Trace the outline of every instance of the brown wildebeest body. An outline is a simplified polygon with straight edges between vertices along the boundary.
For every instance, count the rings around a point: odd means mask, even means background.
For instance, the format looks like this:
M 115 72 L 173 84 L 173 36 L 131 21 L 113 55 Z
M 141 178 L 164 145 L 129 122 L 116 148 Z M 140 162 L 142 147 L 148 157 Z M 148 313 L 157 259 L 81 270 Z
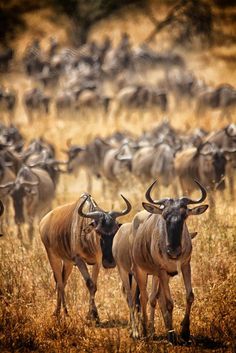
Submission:
M 169 277 L 177 274 L 179 265 L 183 276 L 186 292 L 186 299 L 187 301 L 185 314 L 182 326 L 181 337 L 188 342 L 190 335 L 190 312 L 194 297 L 192 290 L 191 279 L 191 270 L 190 263 L 192 248 L 191 237 L 186 224 L 186 220 L 189 215 L 197 215 L 205 212 L 208 206 L 204 205 L 199 206 L 189 209 L 187 204 L 196 204 L 205 200 L 207 194 L 205 189 L 196 181 L 201 190 L 202 194 L 200 199 L 195 201 L 185 197 L 174 199 L 168 198 L 156 201 L 153 201 L 150 196 L 150 191 L 155 183 L 153 183 L 146 193 L 147 200 L 156 204 L 147 203 L 143 203 L 143 207 L 152 215 L 145 220 L 138 228 L 133 238 L 132 247 L 132 258 L 134 275 L 140 290 L 140 299 L 142 311 L 142 316 L 143 332 L 145 336 L 147 332 L 147 316 L 146 309 L 148 297 L 147 292 L 147 275 L 153 275 L 153 284 L 150 302 L 152 309 L 151 318 L 154 319 L 154 311 L 157 298 L 158 300 L 168 334 L 168 340 L 174 344 L 176 339 L 172 321 L 173 301 L 170 294 L 169 281 Z M 156 288 L 159 280 L 159 288 Z
M 132 223 L 126 223 L 121 226 L 114 237 L 112 250 L 113 254 L 122 282 L 122 287 L 123 291 L 126 296 L 127 303 L 130 311 L 130 321 L 132 334 L 134 338 L 138 338 L 138 329 L 135 322 L 135 303 L 138 307 L 140 303 L 137 303 L 137 295 L 138 295 L 136 283 L 132 283 L 134 279 L 132 275 L 132 254 L 131 256 L 133 236 L 135 236 L 135 233 L 140 224 L 150 215 L 147 211 L 142 211 L 135 215 Z
M 108 212 L 102 211 L 97 205 L 90 195 L 85 194 L 76 202 L 58 207 L 46 215 L 40 222 L 40 232 L 42 241 L 46 249 L 50 264 L 52 268 L 57 285 L 57 304 L 55 312 L 58 316 L 62 303 L 65 313 L 67 313 L 64 290 L 69 276 L 75 263 L 83 277 L 90 294 L 89 305 L 89 316 L 93 319 L 99 320 L 98 314 L 95 302 L 95 295 L 97 288 L 97 280 L 101 264 L 106 268 L 113 268 L 115 264 L 112 254 L 112 243 L 114 235 L 118 229 L 119 225 L 116 218 L 129 212 L 131 208 L 130 203 L 122 196 L 126 203 L 127 207 L 126 211 L 118 212 L 114 211 Z M 84 213 L 82 210 L 86 201 L 89 201 L 90 212 Z M 91 278 L 86 264 L 93 265 Z M 89 222 L 87 218 L 91 218 Z

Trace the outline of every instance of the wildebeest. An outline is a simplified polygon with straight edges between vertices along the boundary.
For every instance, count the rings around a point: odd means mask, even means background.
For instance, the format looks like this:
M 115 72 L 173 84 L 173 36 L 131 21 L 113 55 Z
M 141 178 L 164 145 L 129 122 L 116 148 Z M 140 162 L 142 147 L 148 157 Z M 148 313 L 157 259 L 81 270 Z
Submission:
M 40 114 L 45 114 L 45 115 L 49 113 L 49 109 L 51 98 L 50 96 L 46 95 L 43 91 L 38 88 L 33 88 L 32 90 L 28 91 L 24 94 L 23 100 L 28 118 L 30 120 L 34 119 L 33 118 L 33 112 L 42 113 Z
M 126 209 L 120 212 L 116 211 L 106 212 L 100 208 L 94 200 L 89 194 L 85 193 L 80 197 L 78 201 L 58 207 L 46 215 L 41 221 L 39 227 L 42 241 L 46 249 L 50 264 L 52 268 L 57 286 L 57 303 L 55 313 L 57 316 L 60 312 L 61 304 L 63 305 L 64 312 L 67 313 L 64 290 L 69 276 L 75 263 L 83 277 L 90 294 L 89 305 L 89 317 L 96 320 L 99 320 L 98 314 L 95 302 L 95 294 L 97 290 L 97 280 L 100 268 L 102 263 L 104 268 L 112 268 L 116 266 L 112 254 L 112 244 L 114 236 L 119 227 L 117 218 L 126 214 L 131 210 L 131 205 L 126 198 L 122 196 L 126 204 Z M 92 274 L 92 279 L 89 273 L 86 264 L 93 265 Z M 89 211 L 84 211 L 85 203 L 88 207 Z
M 199 117 L 202 114 L 208 109 L 220 109 L 222 119 L 225 115 L 227 119 L 231 119 L 231 111 L 236 105 L 236 89 L 228 84 L 222 84 L 215 88 L 209 88 L 200 93 L 197 100 L 196 112 Z
M 68 156 L 67 167 L 69 173 L 73 172 L 77 176 L 79 171 L 83 168 L 86 171 L 88 184 L 87 187 L 89 193 L 92 189 L 92 176 L 101 177 L 101 169 L 104 157 L 107 151 L 111 148 L 110 144 L 105 141 L 104 139 L 97 137 L 85 146 L 73 145 L 68 145 L 68 150 L 63 150 Z
M 147 292 L 147 279 L 148 275 L 153 275 L 153 284 L 151 296 L 151 307 L 154 312 L 157 298 L 161 310 L 166 328 L 168 332 L 168 339 L 171 343 L 175 343 L 176 339 L 172 321 L 173 301 L 171 297 L 169 285 L 169 278 L 177 274 L 180 268 L 183 276 L 187 301 L 185 315 L 182 324 L 181 337 L 187 342 L 190 337 L 190 316 L 191 306 L 194 300 L 191 282 L 191 271 L 190 262 L 192 250 L 191 238 L 186 223 L 188 216 L 193 215 L 199 215 L 207 210 L 208 205 L 199 205 L 191 209 L 187 205 L 201 203 L 206 199 L 207 193 L 204 187 L 197 181 L 195 181 L 201 191 L 201 196 L 198 200 L 194 200 L 187 197 L 175 198 L 165 198 L 158 200 L 153 200 L 150 194 L 155 182 L 147 189 L 146 196 L 148 203 L 143 202 L 143 206 L 151 215 L 144 220 L 138 227 L 132 239 L 132 265 L 135 278 L 140 291 L 140 300 L 142 312 L 142 318 L 143 334 L 146 335 L 147 331 L 147 316 L 146 309 L 148 297 Z M 154 316 L 152 313 L 151 317 L 153 321 Z M 154 323 L 151 323 L 152 328 Z M 158 281 L 159 285 L 157 290 Z
M 174 194 L 177 195 L 177 191 L 176 182 L 175 178 L 176 176 L 174 165 L 174 159 L 177 152 L 181 147 L 181 145 L 174 145 L 174 143 L 170 144 L 169 142 L 164 140 L 165 141 L 159 141 L 153 145 L 146 146 L 137 150 L 133 157 L 132 162 L 132 173 L 140 180 L 144 183 L 148 182 L 155 178 L 159 178 L 160 184 L 166 187 L 172 184 Z
M 117 102 L 116 112 L 112 114 L 119 114 L 122 107 L 129 108 L 143 109 L 154 108 L 159 108 L 162 112 L 166 112 L 168 109 L 168 97 L 166 91 L 157 87 L 153 87 L 144 85 L 131 85 L 123 88 L 119 91 L 116 98 Z
M 47 171 L 39 168 L 31 168 L 25 165 L 24 164 L 18 172 L 15 180 L 0 185 L 0 189 L 6 193 L 11 195 L 13 202 L 15 217 L 15 222 L 18 227 L 18 236 L 23 242 L 21 225 L 27 222 L 29 224 L 28 235 L 31 243 L 33 239 L 33 225 L 36 218 L 40 219 L 44 215 L 51 209 L 51 204 L 55 194 L 55 186 Z
M 7 114 L 7 118 L 10 122 L 12 120 L 14 116 L 14 112 L 16 104 L 16 93 L 12 90 L 1 87 L 0 88 L 0 105 L 1 111 L 6 113 Z
M 216 146 L 218 145 L 208 142 L 200 144 L 197 148 L 189 148 L 182 151 L 176 155 L 175 162 L 175 167 L 176 173 L 179 178 L 180 184 L 183 192 L 187 192 L 188 194 L 194 190 L 194 185 L 192 181 L 194 179 L 198 180 L 206 187 L 209 192 L 209 202 L 212 207 L 214 204 L 214 197 L 213 195 L 216 188 L 223 190 L 225 187 L 224 179 L 227 161 L 225 156 L 234 152 L 233 150 L 225 149 L 221 149 Z
M 219 149 L 234 151 L 235 149 L 235 153 L 228 154 L 226 157 L 227 159 L 226 172 L 226 176 L 227 176 L 230 195 L 233 200 L 234 198 L 234 182 L 236 163 L 236 124 L 230 124 L 226 126 L 226 127 L 214 132 L 207 136 L 205 140 L 211 143 L 213 143 L 217 145 Z

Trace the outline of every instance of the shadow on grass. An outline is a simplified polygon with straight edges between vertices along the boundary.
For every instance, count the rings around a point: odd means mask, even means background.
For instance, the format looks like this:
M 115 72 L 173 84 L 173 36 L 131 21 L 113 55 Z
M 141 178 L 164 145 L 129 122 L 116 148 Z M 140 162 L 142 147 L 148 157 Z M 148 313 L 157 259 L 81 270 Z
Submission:
M 196 347 L 206 349 L 215 349 L 226 348 L 226 346 L 223 342 L 214 340 L 206 336 L 191 336 L 191 339 L 187 342 L 183 341 L 179 336 L 178 339 L 178 343 L 175 345 L 179 346 Z M 166 341 L 166 336 L 162 335 L 156 336 L 158 335 L 154 335 L 153 340 L 153 341 L 157 341 L 161 342 Z
M 127 327 L 128 323 L 128 321 L 127 320 L 117 319 L 109 319 L 111 320 L 107 320 L 99 323 L 95 326 L 97 327 L 106 329 L 107 328 L 123 328 Z

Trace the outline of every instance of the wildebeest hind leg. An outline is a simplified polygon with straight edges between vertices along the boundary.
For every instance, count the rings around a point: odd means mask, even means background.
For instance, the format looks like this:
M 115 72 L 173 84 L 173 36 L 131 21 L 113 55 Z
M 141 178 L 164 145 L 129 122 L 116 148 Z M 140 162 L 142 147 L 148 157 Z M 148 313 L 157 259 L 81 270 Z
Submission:
M 66 285 L 69 277 L 73 268 L 73 264 L 70 262 L 63 262 L 62 272 L 62 276 L 64 288 L 64 290 Z M 63 290 L 62 303 L 65 315 L 69 314 L 68 313 L 68 312 L 65 299 L 65 293 Z
M 57 303 L 56 308 L 53 314 L 53 315 L 58 316 L 60 313 L 62 299 L 62 297 L 64 301 L 64 287 L 62 275 L 62 263 L 61 259 L 54 255 L 50 250 L 51 249 L 46 249 L 48 257 L 54 276 L 55 282 L 56 282 L 57 292 Z
M 142 313 L 142 326 L 143 336 L 145 337 L 147 334 L 147 323 L 148 319 L 147 314 L 147 304 L 148 300 L 147 287 L 147 274 L 139 268 L 138 269 L 136 265 L 134 268 L 134 270 L 135 278 L 139 287 L 140 291 L 140 298 Z

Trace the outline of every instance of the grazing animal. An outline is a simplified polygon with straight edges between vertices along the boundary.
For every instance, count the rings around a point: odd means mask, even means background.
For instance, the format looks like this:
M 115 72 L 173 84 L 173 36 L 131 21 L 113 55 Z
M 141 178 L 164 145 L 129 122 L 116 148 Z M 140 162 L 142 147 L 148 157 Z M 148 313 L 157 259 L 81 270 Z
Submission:
M 132 206 L 127 199 L 122 196 L 127 206 L 125 210 L 120 212 L 114 211 L 106 212 L 99 207 L 91 196 L 87 193 L 82 195 L 78 201 L 58 207 L 47 214 L 40 222 L 39 229 L 42 241 L 46 249 L 49 261 L 52 268 L 57 286 L 57 304 L 54 314 L 59 315 L 62 303 L 66 315 L 67 311 L 64 290 L 69 276 L 72 270 L 74 264 L 77 266 L 84 279 L 90 295 L 89 304 L 89 317 L 96 320 L 100 320 L 95 302 L 95 294 L 97 290 L 97 280 L 100 268 L 102 263 L 104 268 L 111 268 L 115 267 L 115 262 L 112 255 L 112 244 L 114 236 L 118 229 L 119 225 L 116 219 L 130 212 Z M 92 279 L 86 264 L 92 265 Z M 89 212 L 83 211 L 86 203 L 89 208 Z
M 137 213 L 133 219 L 132 223 L 126 223 L 121 226 L 114 237 L 112 249 L 113 256 L 117 266 L 120 277 L 122 281 L 122 289 L 124 294 L 125 294 L 130 313 L 130 319 L 131 331 L 133 338 L 137 338 L 139 334 L 138 332 L 138 328 L 135 321 L 135 317 L 136 311 L 140 311 L 139 289 L 133 276 L 132 265 L 132 243 L 133 235 L 137 229 L 144 221 L 150 214 L 144 210 Z M 134 233 L 132 234 L 133 229 Z
M 207 109 L 221 109 L 221 118 L 226 117 L 229 121 L 231 117 L 231 112 L 234 107 L 235 109 L 236 103 L 236 89 L 228 84 L 223 84 L 215 88 L 209 88 L 200 93 L 198 97 L 196 109 L 196 113 L 199 117 L 202 113 L 203 115 Z
M 226 156 L 227 161 L 226 170 L 226 176 L 228 181 L 229 191 L 231 198 L 234 199 L 234 193 L 235 195 L 234 186 L 234 182 L 236 163 L 236 124 L 230 124 L 226 126 L 226 127 L 219 130 L 210 134 L 210 135 L 206 137 L 206 141 L 213 143 L 217 145 L 219 149 L 222 149 L 226 151 L 231 151 L 234 153 L 228 153 Z
M 40 168 L 30 168 L 24 164 L 18 172 L 15 180 L 4 184 L 0 185 L 0 190 L 3 190 L 12 197 L 15 215 L 15 222 L 18 227 L 18 236 L 23 242 L 22 236 L 21 225 L 27 222 L 29 224 L 28 235 L 31 243 L 33 239 L 33 231 L 34 227 L 33 225 L 35 218 L 39 219 L 47 213 L 51 208 L 51 204 L 55 194 L 55 186 L 47 171 Z
M 69 173 L 74 173 L 77 177 L 79 171 L 83 168 L 85 171 L 87 176 L 86 178 L 88 182 L 87 188 L 89 192 L 92 190 L 92 176 L 101 177 L 101 170 L 104 157 L 107 152 L 111 147 L 109 143 L 108 143 L 103 139 L 97 137 L 89 143 L 84 147 L 77 145 L 68 145 L 68 150 L 64 150 L 68 157 L 67 165 Z
M 143 202 L 144 209 L 150 213 L 150 217 L 147 217 L 142 224 L 138 227 L 132 240 L 132 269 L 140 291 L 140 300 L 142 312 L 142 320 L 143 334 L 147 335 L 147 314 L 146 309 L 148 297 L 147 292 L 147 279 L 148 275 L 153 275 L 153 283 L 150 303 L 152 312 L 151 315 L 152 321 L 154 318 L 154 313 L 157 299 L 160 307 L 168 334 L 168 339 L 171 343 L 175 343 L 176 339 L 172 321 L 173 301 L 171 297 L 169 285 L 169 278 L 177 274 L 180 267 L 183 276 L 187 301 L 185 315 L 182 324 L 181 337 L 187 342 L 190 337 L 190 316 L 191 306 L 194 300 L 191 282 L 191 271 L 190 262 L 192 250 L 191 237 L 186 222 L 189 215 L 199 215 L 207 211 L 208 205 L 199 205 L 191 209 L 187 205 L 201 203 L 206 199 L 207 193 L 204 187 L 197 181 L 195 181 L 201 191 L 201 197 L 197 200 L 193 200 L 187 197 L 175 198 L 166 198 L 154 201 L 150 194 L 155 182 L 149 187 L 146 193 L 146 197 L 149 202 Z M 155 326 L 151 321 L 151 327 Z
M 33 90 L 28 91 L 24 94 L 23 101 L 28 118 L 31 122 L 34 119 L 33 112 L 37 112 L 38 114 L 42 114 L 46 115 L 49 114 L 49 110 L 51 99 L 52 98 L 44 93 L 44 92 L 37 88 L 31 89 Z
M 226 159 L 226 155 L 234 153 L 234 150 L 225 149 L 221 149 L 216 146 L 218 145 L 208 142 L 200 144 L 197 148 L 188 148 L 182 151 L 176 155 L 175 162 L 175 168 L 176 174 L 179 178 L 180 184 L 183 192 L 191 193 L 194 189 L 193 179 L 199 180 L 208 189 L 209 193 L 209 200 L 210 206 L 214 206 L 214 193 L 217 188 L 221 190 L 225 188 L 224 178 L 225 174 L 227 160 Z

